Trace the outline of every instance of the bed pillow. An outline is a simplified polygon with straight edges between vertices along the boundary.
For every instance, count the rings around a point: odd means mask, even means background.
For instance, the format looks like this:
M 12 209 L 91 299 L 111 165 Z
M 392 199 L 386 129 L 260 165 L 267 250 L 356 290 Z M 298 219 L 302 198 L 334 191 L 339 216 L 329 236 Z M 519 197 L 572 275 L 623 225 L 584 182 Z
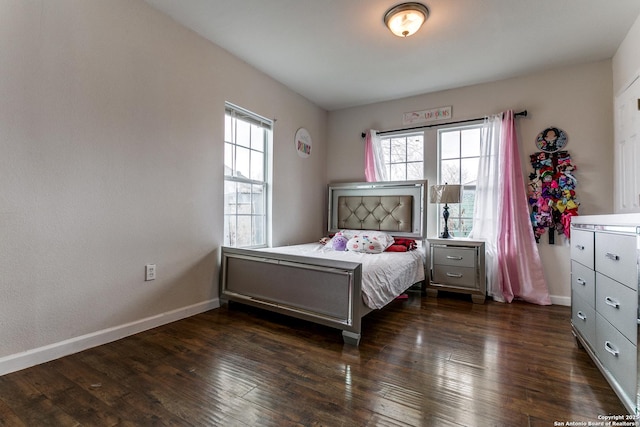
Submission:
M 385 249 L 382 242 L 376 237 L 372 237 L 367 235 L 356 235 L 350 239 L 347 243 L 347 249 L 350 251 L 364 253 L 370 253 L 375 254 L 382 253 Z
M 392 244 L 392 245 L 388 247 L 385 251 L 388 252 L 407 252 L 408 250 L 408 248 L 406 246 L 397 244 Z
M 405 238 L 395 238 L 394 243 L 387 248 L 386 251 L 393 252 L 397 252 L 402 251 L 402 252 L 414 250 L 418 247 L 415 239 Z
M 340 230 L 336 235 L 343 235 L 349 239 L 353 238 L 357 236 L 366 236 L 370 239 L 374 239 L 381 243 L 383 247 L 383 251 L 388 247 L 394 243 L 394 238 L 390 235 L 386 233 L 381 231 L 371 230 L 347 230 Z

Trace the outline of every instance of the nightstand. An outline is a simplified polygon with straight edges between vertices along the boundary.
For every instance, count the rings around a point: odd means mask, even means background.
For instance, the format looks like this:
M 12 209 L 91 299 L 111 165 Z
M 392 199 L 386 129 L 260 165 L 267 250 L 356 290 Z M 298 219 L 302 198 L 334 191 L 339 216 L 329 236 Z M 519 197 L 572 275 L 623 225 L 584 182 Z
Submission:
M 450 238 L 446 239 L 436 238 L 428 239 L 430 250 L 430 282 L 427 287 L 427 295 L 437 296 L 438 290 L 470 294 L 474 303 L 484 304 L 486 293 L 485 256 L 485 245 L 483 241 L 461 238 Z

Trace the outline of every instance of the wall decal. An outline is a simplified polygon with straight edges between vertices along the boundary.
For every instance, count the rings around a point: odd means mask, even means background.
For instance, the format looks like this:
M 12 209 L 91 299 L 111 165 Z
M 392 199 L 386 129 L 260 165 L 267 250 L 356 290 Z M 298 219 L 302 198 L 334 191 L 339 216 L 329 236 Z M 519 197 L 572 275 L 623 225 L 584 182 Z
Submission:
M 294 143 L 298 155 L 302 158 L 306 158 L 311 155 L 312 147 L 312 139 L 308 131 L 304 128 L 299 128 L 295 134 Z
M 445 107 L 440 107 L 432 109 L 404 113 L 402 121 L 403 125 L 407 125 L 427 122 L 444 119 L 450 119 L 452 116 L 452 106 L 447 106 Z

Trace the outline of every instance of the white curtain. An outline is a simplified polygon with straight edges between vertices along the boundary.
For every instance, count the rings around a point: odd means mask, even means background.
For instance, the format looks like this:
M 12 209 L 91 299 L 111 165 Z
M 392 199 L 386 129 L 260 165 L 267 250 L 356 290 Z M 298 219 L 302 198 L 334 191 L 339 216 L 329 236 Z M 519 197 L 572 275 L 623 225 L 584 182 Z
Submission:
M 370 130 L 366 132 L 365 143 L 365 176 L 367 182 L 386 181 L 388 180 L 380 138 L 375 130 Z
M 530 220 L 516 133 L 514 112 L 510 110 L 501 115 L 496 115 L 486 118 L 481 140 L 481 147 L 474 214 L 471 237 L 485 240 L 487 284 L 487 293 L 495 300 L 503 302 L 512 302 L 515 298 L 542 305 L 551 305 L 550 298 Z
M 485 240 L 485 246 L 487 287 L 487 293 L 495 300 L 505 302 L 500 285 L 500 275 L 497 248 L 499 225 L 499 217 L 503 178 L 501 174 L 500 161 L 500 143 L 501 137 L 502 115 L 495 115 L 485 118 L 484 125 L 481 135 L 481 148 L 472 227 L 470 238 Z

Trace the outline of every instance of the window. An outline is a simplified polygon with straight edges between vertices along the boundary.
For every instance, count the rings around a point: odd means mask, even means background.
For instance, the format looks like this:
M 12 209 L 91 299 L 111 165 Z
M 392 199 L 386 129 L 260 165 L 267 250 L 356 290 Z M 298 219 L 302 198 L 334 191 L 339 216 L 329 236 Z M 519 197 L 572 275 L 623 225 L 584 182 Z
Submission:
M 267 246 L 267 207 L 268 181 L 267 155 L 271 140 L 272 122 L 228 103 L 225 110 L 224 189 L 224 245 L 236 247 L 250 247 Z
M 386 169 L 389 180 L 393 181 L 416 180 L 423 179 L 424 173 L 424 154 L 423 133 L 406 133 L 387 136 L 380 136 L 381 146 L 383 151 L 384 165 Z
M 457 237 L 467 237 L 471 231 L 475 197 L 475 193 L 481 148 L 481 131 L 483 124 L 442 129 L 438 131 L 439 159 L 439 172 L 438 183 L 458 184 L 462 185 L 461 203 L 449 205 L 450 217 L 448 227 L 451 234 Z M 439 227 L 444 219 L 439 215 Z

